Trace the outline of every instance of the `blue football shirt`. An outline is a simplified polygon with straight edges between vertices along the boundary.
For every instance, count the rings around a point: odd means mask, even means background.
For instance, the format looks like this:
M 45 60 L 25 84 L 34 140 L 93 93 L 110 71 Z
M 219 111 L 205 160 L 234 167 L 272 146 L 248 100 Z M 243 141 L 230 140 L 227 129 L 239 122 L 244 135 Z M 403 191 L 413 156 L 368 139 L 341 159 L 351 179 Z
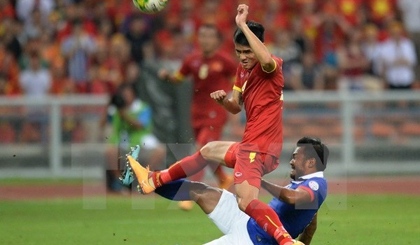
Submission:
M 308 191 L 311 195 L 312 202 L 301 205 L 290 205 L 274 197 L 268 205 L 276 212 L 285 228 L 293 238 L 297 238 L 304 230 L 311 221 L 324 201 L 327 195 L 327 182 L 323 175 L 323 172 L 317 172 L 309 175 L 303 176 L 298 180 L 292 182 L 285 188 L 293 189 L 302 188 Z M 249 235 L 254 244 L 263 245 L 277 245 L 277 241 L 273 238 L 260 227 L 253 218 L 250 218 L 247 225 Z

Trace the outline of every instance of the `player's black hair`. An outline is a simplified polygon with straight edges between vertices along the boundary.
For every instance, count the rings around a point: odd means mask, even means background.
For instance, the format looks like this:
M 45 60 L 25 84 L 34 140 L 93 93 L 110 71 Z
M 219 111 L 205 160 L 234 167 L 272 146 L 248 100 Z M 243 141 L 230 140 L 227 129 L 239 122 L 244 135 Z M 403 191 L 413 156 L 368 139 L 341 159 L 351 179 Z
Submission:
M 199 27 L 199 28 L 203 28 L 214 29 L 216 31 L 218 39 L 221 40 L 223 40 L 223 36 L 220 30 L 216 25 L 207 23 L 208 24 L 204 24 Z
M 253 21 L 247 21 L 247 25 L 250 29 L 257 37 L 261 42 L 264 42 L 264 33 L 265 29 L 263 25 L 257 22 Z M 234 34 L 233 38 L 235 43 L 238 44 L 246 46 L 250 46 L 248 41 L 241 29 L 237 28 Z
M 326 167 L 329 154 L 329 150 L 327 146 L 321 142 L 322 141 L 318 138 L 305 137 L 307 136 L 304 137 L 298 140 L 297 145 L 298 146 L 303 148 L 303 153 L 307 159 L 312 158 L 316 159 L 316 167 L 318 171 L 323 171 Z

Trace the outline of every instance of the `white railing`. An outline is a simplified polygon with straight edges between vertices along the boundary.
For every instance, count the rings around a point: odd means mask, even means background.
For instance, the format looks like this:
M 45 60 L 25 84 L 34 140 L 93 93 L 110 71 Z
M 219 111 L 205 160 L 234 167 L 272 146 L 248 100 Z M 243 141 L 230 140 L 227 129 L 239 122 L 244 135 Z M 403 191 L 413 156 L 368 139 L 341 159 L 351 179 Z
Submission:
M 284 117 L 285 123 L 298 114 L 305 117 L 308 125 L 312 123 L 311 118 L 321 116 L 325 113 L 336 118 L 342 131 L 337 140 L 330 143 L 331 155 L 328 167 L 331 174 L 385 173 L 389 174 L 410 173 L 420 173 L 420 160 L 415 153 L 420 150 L 420 138 L 414 135 L 408 139 L 400 140 L 398 134 L 393 140 L 379 138 L 365 139 L 361 142 L 356 139 L 353 131 L 357 126 L 356 118 L 361 116 L 367 118 L 377 114 L 385 120 L 393 116 L 407 118 L 420 123 L 420 92 L 365 92 L 349 93 L 327 92 L 285 92 L 285 110 Z M 39 143 L 24 144 L 20 142 L 0 144 L 0 178 L 11 177 L 72 177 L 103 176 L 102 166 L 103 154 L 106 142 L 99 140 L 94 142 L 66 143 L 62 141 L 62 134 L 63 106 L 96 106 L 103 109 L 109 99 L 104 96 L 71 96 L 69 97 L 56 97 L 34 98 L 25 97 L 17 98 L 0 97 L 0 111 L 19 107 L 40 106 L 48 109 L 48 124 L 49 130 L 47 146 Z M 282 156 L 280 171 L 288 168 L 287 163 L 297 138 L 301 136 L 298 128 L 292 138 L 285 138 L 284 152 Z M 31 167 L 24 164 L 16 164 L 21 156 L 25 156 L 30 160 L 34 155 L 49 162 L 40 165 L 42 167 Z M 389 160 L 389 156 L 383 153 L 381 149 L 394 149 L 396 156 L 408 152 L 414 156 L 393 160 Z M 316 104 L 324 108 L 322 112 L 314 111 L 306 106 Z M 366 104 L 378 104 L 382 106 L 365 109 Z M 70 157 L 71 165 L 63 163 L 63 157 Z M 0 122 L 8 119 L 6 114 L 0 114 Z M 405 105 L 388 105 L 392 102 L 405 102 Z M 100 115 L 90 118 L 99 124 Z M 374 156 L 372 161 L 368 157 L 360 159 L 359 155 Z M 16 159 L 10 156 L 17 155 Z M 401 153 L 397 150 L 401 148 Z M 327 108 L 336 108 L 331 110 Z
M 397 138 L 390 142 L 385 139 L 378 139 L 362 143 L 357 142 L 353 133 L 356 125 L 356 116 L 361 115 L 371 116 L 371 114 L 382 114 L 387 121 L 391 117 L 400 117 L 409 118 L 415 121 L 420 125 L 420 91 L 388 91 L 384 92 L 340 92 L 305 92 L 285 93 L 285 105 L 287 108 L 287 103 L 308 104 L 318 103 L 323 104 L 336 104 L 340 107 L 339 117 L 343 128 L 340 142 L 335 145 L 341 157 L 327 166 L 330 173 L 343 174 L 360 174 L 381 173 L 385 174 L 416 173 L 420 173 L 420 158 L 418 154 L 412 159 L 409 158 L 393 161 L 389 161 L 385 155 L 383 159 L 376 157 L 376 160 L 361 160 L 357 158 L 358 152 L 355 148 L 377 151 L 383 148 L 392 148 L 401 147 L 402 151 L 411 150 L 412 153 L 420 149 L 420 132 L 416 135 L 411 136 L 409 141 L 404 144 Z M 381 104 L 380 108 L 364 110 L 365 104 L 377 104 Z M 389 106 L 393 103 L 402 103 L 402 106 L 397 105 Z M 390 109 L 393 113 L 387 114 Z M 289 114 L 293 115 L 293 110 Z M 330 146 L 334 151 L 334 146 Z
M 11 107 L 24 107 L 37 106 L 44 107 L 48 110 L 48 120 L 50 129 L 49 138 L 49 144 L 46 148 L 48 152 L 48 164 L 49 168 L 14 168 L 13 163 L 7 164 L 9 167 L 0 170 L 0 177 L 82 177 L 80 169 L 65 169 L 63 166 L 63 155 L 62 126 L 62 110 L 63 106 L 95 106 L 104 107 L 109 100 L 107 96 L 88 96 L 79 95 L 75 96 L 57 96 L 59 97 L 50 96 L 41 98 L 27 97 L 0 97 L 0 108 Z M 18 157 L 20 153 L 24 153 L 31 149 L 34 151 L 34 155 L 45 154 L 43 150 L 37 144 L 18 144 L 2 146 L 3 150 L 0 154 L 12 153 Z M 84 168 L 82 172 L 89 172 L 93 175 L 97 176 L 101 175 L 97 168 Z M 71 143 L 67 150 L 71 156 L 74 152 L 73 147 L 77 148 L 77 144 Z M 103 148 L 105 144 L 87 144 L 94 147 Z M 1 114 L 0 119 L 5 116 Z M 95 150 L 89 147 L 87 149 Z

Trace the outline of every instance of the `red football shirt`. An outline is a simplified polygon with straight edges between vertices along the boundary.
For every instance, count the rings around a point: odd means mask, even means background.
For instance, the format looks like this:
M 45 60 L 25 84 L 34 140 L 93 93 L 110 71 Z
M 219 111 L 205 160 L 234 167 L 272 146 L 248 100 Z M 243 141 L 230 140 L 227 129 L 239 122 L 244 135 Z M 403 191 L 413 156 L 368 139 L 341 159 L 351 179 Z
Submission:
M 259 62 L 252 70 L 247 70 L 239 66 L 237 71 L 237 75 L 234 89 L 242 93 L 242 97 L 246 113 L 247 120 L 243 137 L 240 148 L 242 150 L 264 153 L 279 157 L 282 148 L 283 138 L 282 118 L 283 102 L 283 91 L 284 83 L 282 71 L 282 60 L 274 56 L 272 56 L 276 64 L 275 70 L 269 73 L 263 71 Z
M 360 19 L 361 19 L 359 11 L 362 9 L 363 0 L 336 0 L 336 2 L 338 6 L 339 11 L 350 24 L 354 26 L 358 24 L 360 24 Z
M 371 21 L 372 21 L 378 24 L 384 24 L 385 19 L 395 14 L 396 6 L 397 5 L 396 0 L 367 0 L 366 3 L 369 12 L 368 13 Z
M 198 127 L 211 126 L 219 126 L 224 124 L 227 119 L 227 112 L 210 97 L 210 93 L 211 93 L 217 90 L 225 90 L 226 92 L 230 92 L 232 87 L 232 80 L 235 75 L 236 67 L 236 63 L 226 54 L 219 51 L 216 54 L 209 58 L 204 58 L 201 52 L 195 52 L 186 57 L 179 72 L 180 79 L 184 79 L 182 76 L 192 75 L 193 79 L 193 99 L 191 116 L 192 114 L 192 126 L 196 128 Z

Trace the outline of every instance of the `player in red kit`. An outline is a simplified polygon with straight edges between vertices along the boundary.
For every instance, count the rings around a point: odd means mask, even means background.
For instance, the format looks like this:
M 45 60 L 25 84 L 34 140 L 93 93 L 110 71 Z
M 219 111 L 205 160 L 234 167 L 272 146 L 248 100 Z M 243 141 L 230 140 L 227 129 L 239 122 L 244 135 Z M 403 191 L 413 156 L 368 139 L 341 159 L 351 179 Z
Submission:
M 191 110 L 191 121 L 197 149 L 199 149 L 209 142 L 213 141 L 220 140 L 224 126 L 227 121 L 228 116 L 226 111 L 221 107 L 217 105 L 209 95 L 213 91 L 220 89 L 230 92 L 232 87 L 232 81 L 235 75 L 236 65 L 232 58 L 227 54 L 219 49 L 222 38 L 221 34 L 215 25 L 206 24 L 201 26 L 198 31 L 198 41 L 199 49 L 194 52 L 185 58 L 179 71 L 172 75 L 165 70 L 159 71 L 159 77 L 170 81 L 176 83 L 184 81 L 187 76 L 192 76 L 193 86 L 193 94 Z M 209 164 L 218 181 L 220 188 L 225 189 L 234 183 L 232 177 L 224 172 L 219 163 L 213 162 Z M 191 201 L 179 202 L 181 208 L 185 210 L 191 209 L 194 202 Z M 204 169 L 189 178 L 194 181 L 200 181 L 204 176 Z
M 281 245 L 297 245 L 303 243 L 293 240 L 284 227 L 273 209 L 258 199 L 262 176 L 274 170 L 279 164 L 278 160 L 282 147 L 282 120 L 283 90 L 284 84 L 282 72 L 282 60 L 270 54 L 264 43 L 264 28 L 261 24 L 247 20 L 248 12 L 248 6 L 244 4 L 239 4 L 236 19 L 237 29 L 234 34 L 235 50 L 240 61 L 240 65 L 237 70 L 237 77 L 231 98 L 227 97 L 226 91 L 218 90 L 210 94 L 211 98 L 218 102 L 228 111 L 234 114 L 239 113 L 244 105 L 247 118 L 243 139 L 240 143 L 234 142 L 218 141 L 208 143 L 195 154 L 185 158 L 163 171 L 150 172 L 148 168 L 144 168 L 130 156 L 127 156 L 131 168 L 139 182 L 139 192 L 147 194 L 166 183 L 195 174 L 210 162 L 218 162 L 234 169 L 234 180 L 237 200 L 239 208 L 255 220 L 257 224 Z

